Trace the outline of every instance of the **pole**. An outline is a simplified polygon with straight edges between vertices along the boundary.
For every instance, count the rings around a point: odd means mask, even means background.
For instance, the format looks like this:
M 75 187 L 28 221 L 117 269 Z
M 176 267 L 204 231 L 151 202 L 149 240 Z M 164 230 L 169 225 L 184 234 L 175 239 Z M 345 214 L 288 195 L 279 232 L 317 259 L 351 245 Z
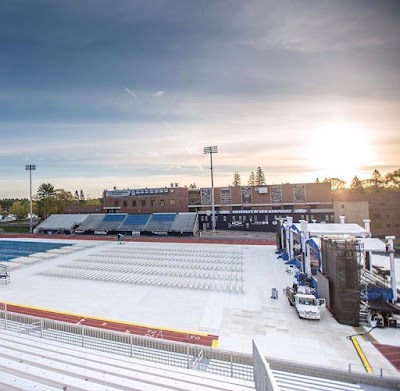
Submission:
M 386 236 L 385 238 L 387 241 L 387 250 L 389 253 L 390 263 L 390 267 L 391 285 L 393 297 L 392 302 L 396 304 L 397 298 L 396 275 L 395 268 L 395 260 L 394 255 L 395 251 L 394 246 L 394 242 L 395 236 Z
M 33 220 L 32 216 L 33 212 L 32 203 L 32 171 L 35 170 L 36 170 L 36 165 L 28 164 L 30 165 L 25 165 L 25 170 L 29 171 L 29 175 L 30 181 L 29 179 L 30 189 L 30 233 L 34 232 L 33 231 Z
M 212 212 L 212 230 L 214 234 L 215 232 L 216 227 L 215 214 L 215 209 L 214 192 L 213 173 L 213 159 L 212 161 L 213 152 L 210 153 L 211 169 L 211 190 Z
M 32 211 L 32 171 L 31 169 L 29 170 L 30 176 L 30 232 L 32 235 L 33 228 Z
M 216 226 L 215 206 L 214 193 L 213 169 L 213 159 L 212 155 L 215 153 L 218 153 L 218 147 L 216 146 L 207 146 L 209 147 L 204 147 L 204 154 L 210 154 L 210 158 L 211 168 L 210 166 L 211 174 L 211 194 L 212 214 L 211 218 L 212 224 L 211 222 L 212 228 L 212 233 L 215 234 Z

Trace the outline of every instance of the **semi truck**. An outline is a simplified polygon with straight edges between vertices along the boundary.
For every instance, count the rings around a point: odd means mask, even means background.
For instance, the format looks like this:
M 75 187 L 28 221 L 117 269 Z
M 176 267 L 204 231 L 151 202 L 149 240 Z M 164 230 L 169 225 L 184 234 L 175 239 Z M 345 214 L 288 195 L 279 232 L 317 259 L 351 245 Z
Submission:
M 286 287 L 285 294 L 291 306 L 295 306 L 300 318 L 310 319 L 314 319 L 319 320 L 321 316 L 321 309 L 326 307 L 325 299 L 317 299 L 313 294 L 302 287 L 297 288 L 297 286 L 292 287 Z

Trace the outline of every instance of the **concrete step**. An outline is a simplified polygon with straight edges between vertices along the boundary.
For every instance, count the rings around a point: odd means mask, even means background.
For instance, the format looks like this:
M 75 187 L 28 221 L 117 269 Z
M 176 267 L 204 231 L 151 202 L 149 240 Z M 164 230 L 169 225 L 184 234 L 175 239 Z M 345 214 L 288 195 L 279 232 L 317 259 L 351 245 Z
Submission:
M 350 391 L 361 391 L 363 390 L 359 385 L 338 381 L 331 380 L 323 378 L 320 378 L 281 371 L 277 370 L 273 370 L 274 377 L 278 384 L 280 391 Z
M 0 372 L 50 387 L 71 387 L 75 389 L 90 390 L 99 387 L 105 387 L 110 390 L 158 390 L 179 389 L 205 391 L 218 390 L 234 391 L 254 389 L 254 383 L 246 381 L 208 374 L 204 372 L 192 371 L 133 359 L 129 357 L 125 358 L 106 353 L 60 344 L 28 336 L 23 336 L 8 332 L 0 334 Z

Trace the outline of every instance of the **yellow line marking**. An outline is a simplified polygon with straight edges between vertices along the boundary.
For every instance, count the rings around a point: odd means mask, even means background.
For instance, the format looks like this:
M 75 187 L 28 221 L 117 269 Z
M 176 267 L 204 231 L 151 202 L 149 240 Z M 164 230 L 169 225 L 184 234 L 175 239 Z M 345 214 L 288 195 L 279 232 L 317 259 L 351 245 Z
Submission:
M 107 322 L 121 323 L 121 324 L 133 326 L 142 327 L 150 329 L 154 329 L 174 332 L 187 334 L 201 336 L 208 336 L 207 333 L 200 332 L 196 332 L 171 328 L 167 328 L 158 326 L 153 326 L 135 323 L 120 320 L 116 320 L 105 318 L 98 318 L 90 315 L 86 315 L 73 313 L 38 307 L 19 304 L 12 303 L 8 302 L 0 302 L 8 305 L 12 305 L 20 307 L 43 311 L 51 312 L 56 314 L 60 314 L 73 316 L 81 318 L 87 318 Z
M 356 338 L 356 337 L 353 336 L 350 338 L 365 368 L 366 372 L 371 373 L 373 373 L 373 371 L 369 363 L 369 362 L 360 346 Z

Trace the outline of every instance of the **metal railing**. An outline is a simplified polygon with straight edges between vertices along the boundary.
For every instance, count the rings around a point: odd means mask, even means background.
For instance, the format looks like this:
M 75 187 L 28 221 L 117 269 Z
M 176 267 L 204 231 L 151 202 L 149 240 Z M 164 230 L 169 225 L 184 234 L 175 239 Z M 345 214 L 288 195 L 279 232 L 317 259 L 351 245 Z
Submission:
M 15 313 L 7 311 L 7 305 L 0 302 L 0 328 L 10 331 L 31 336 L 95 350 L 173 366 L 202 371 L 214 374 L 252 381 L 254 380 L 253 369 L 253 358 L 252 354 L 246 354 L 197 345 L 189 344 L 130 334 L 80 325 Z
M 381 377 L 388 376 L 398 376 L 398 371 L 388 369 L 373 367 L 371 365 L 372 373 Z M 361 364 L 349 363 L 348 366 L 348 372 L 351 373 L 365 373 L 365 367 Z

